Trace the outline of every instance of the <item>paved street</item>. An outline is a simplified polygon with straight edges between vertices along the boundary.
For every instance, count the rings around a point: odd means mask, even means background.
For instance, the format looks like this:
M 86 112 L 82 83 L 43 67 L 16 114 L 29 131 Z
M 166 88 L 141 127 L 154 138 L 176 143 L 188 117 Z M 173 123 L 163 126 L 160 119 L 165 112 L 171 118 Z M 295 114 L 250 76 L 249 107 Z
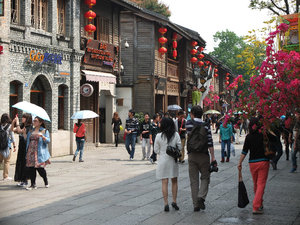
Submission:
M 155 179 L 155 166 L 146 161 L 141 161 L 141 146 L 137 145 L 135 161 L 128 161 L 129 157 L 122 143 L 117 149 L 111 145 L 103 145 L 96 149 L 85 151 L 84 156 L 85 163 L 72 162 L 72 156 L 65 156 L 52 159 L 52 164 L 47 167 L 50 189 L 44 188 L 41 176 L 37 176 L 38 190 L 27 191 L 16 186 L 16 183 L 0 181 L 0 200 L 1 204 L 0 217 L 0 224 L 11 225 L 40 224 L 44 225 L 75 224 L 107 224 L 111 225 L 118 224 L 128 225 L 139 224 L 149 225 L 160 224 L 164 225 L 173 224 L 201 224 L 205 225 L 212 224 L 216 225 L 227 224 L 300 225 L 300 173 L 290 174 L 291 162 L 285 160 L 285 154 L 280 160 L 277 171 L 270 170 L 264 202 L 265 215 L 252 215 L 253 184 L 250 176 L 248 164 L 244 162 L 243 173 L 245 183 L 251 203 L 244 209 L 238 209 L 237 204 L 237 171 L 236 167 L 242 145 L 236 145 L 237 156 L 232 158 L 230 163 L 219 164 L 219 173 L 212 173 L 210 188 L 206 203 L 206 211 L 194 212 L 190 192 L 187 163 L 180 165 L 178 203 L 180 211 L 172 210 L 168 213 L 163 212 L 163 202 L 161 190 L 161 182 Z M 220 160 L 220 145 L 216 142 L 218 138 L 214 135 L 216 154 L 218 161 Z M 11 166 L 10 175 L 13 176 L 14 166 Z M 169 200 L 171 204 L 171 192 Z

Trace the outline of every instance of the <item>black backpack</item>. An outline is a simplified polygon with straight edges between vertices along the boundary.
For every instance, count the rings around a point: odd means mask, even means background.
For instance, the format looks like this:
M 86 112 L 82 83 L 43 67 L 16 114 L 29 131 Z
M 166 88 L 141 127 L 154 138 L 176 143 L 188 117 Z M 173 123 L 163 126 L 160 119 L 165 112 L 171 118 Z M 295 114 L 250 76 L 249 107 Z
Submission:
M 1 125 L 0 127 L 0 151 L 3 151 L 7 149 L 8 145 L 8 139 L 7 130 L 9 126 L 9 125 L 10 124 L 6 125 L 3 129 Z
M 192 152 L 207 153 L 208 151 L 208 142 L 207 131 L 205 128 L 205 123 L 198 124 L 192 120 L 192 122 L 194 126 L 192 130 L 188 135 L 187 146 L 187 150 L 189 153 Z

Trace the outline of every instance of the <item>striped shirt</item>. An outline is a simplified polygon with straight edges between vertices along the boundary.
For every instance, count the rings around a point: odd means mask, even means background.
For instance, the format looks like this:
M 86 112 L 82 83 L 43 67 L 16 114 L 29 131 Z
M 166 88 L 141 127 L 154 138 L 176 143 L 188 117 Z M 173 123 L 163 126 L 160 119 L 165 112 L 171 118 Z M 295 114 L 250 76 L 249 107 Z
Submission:
M 208 144 L 208 148 L 213 147 L 213 141 L 210 127 L 209 125 L 205 123 L 205 126 L 204 126 L 207 132 Z M 186 127 L 188 135 L 192 130 L 194 126 L 193 122 L 191 121 L 193 120 L 189 120 L 186 123 Z M 203 121 L 199 118 L 194 118 L 194 123 L 198 124 L 199 126 L 202 122 L 203 123 L 205 122 Z
M 132 134 L 137 134 L 139 129 L 139 124 L 138 119 L 134 118 L 130 119 L 132 118 L 127 118 L 126 120 L 126 124 L 125 129 L 128 131 L 132 131 Z

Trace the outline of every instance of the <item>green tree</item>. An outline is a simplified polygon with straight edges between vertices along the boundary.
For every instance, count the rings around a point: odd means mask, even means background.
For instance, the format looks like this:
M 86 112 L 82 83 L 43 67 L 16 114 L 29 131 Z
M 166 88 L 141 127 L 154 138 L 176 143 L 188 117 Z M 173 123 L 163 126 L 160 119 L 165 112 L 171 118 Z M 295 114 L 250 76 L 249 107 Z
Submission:
M 133 2 L 137 4 L 142 7 L 152 11 L 160 14 L 169 18 L 171 15 L 171 13 L 168 6 L 167 5 L 163 3 L 158 0 L 130 0 Z
M 249 7 L 252 9 L 260 9 L 258 10 L 266 9 L 270 10 L 272 13 L 278 16 L 281 15 L 286 15 L 295 13 L 299 13 L 299 10 L 300 0 L 264 0 L 266 1 L 260 0 L 250 0 L 250 2 Z
M 245 49 L 246 45 L 242 37 L 237 36 L 234 32 L 227 30 L 226 31 L 216 32 L 216 34 L 212 37 L 214 38 L 214 42 L 218 42 L 218 47 L 215 47 L 213 52 L 209 53 L 215 57 L 230 68 L 233 72 L 235 74 L 244 74 L 244 70 L 240 68 L 241 69 L 237 69 L 237 63 L 241 61 L 237 57 L 237 55 L 241 55 L 242 51 Z

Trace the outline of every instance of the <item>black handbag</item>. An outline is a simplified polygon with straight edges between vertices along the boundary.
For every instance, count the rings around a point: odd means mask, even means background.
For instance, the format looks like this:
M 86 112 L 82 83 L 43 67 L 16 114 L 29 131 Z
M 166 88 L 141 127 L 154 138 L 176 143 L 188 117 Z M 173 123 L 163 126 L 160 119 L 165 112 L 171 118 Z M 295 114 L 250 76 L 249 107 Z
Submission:
M 178 159 L 179 158 L 183 155 L 181 155 L 181 152 L 176 145 L 176 147 L 171 146 L 167 146 L 167 148 L 166 153 L 170 156 L 174 158 L 174 159 L 176 163 Z
M 241 208 L 245 208 L 249 203 L 249 199 L 248 197 L 246 188 L 244 183 L 242 179 L 242 175 L 240 170 L 239 172 L 239 176 L 238 193 L 238 207 Z

